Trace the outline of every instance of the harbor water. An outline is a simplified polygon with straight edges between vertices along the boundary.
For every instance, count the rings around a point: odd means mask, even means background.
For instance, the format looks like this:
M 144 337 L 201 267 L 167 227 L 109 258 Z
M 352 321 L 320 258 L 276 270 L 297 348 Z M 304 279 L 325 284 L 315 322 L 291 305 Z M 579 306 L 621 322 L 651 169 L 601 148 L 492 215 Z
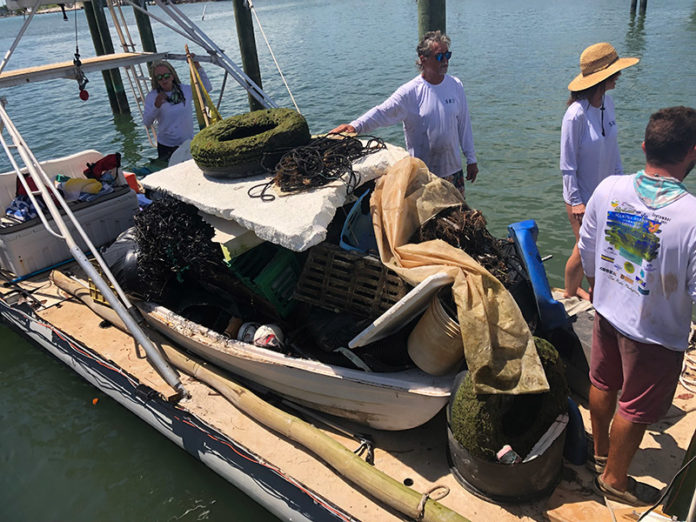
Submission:
M 566 85 L 579 71 L 579 54 L 586 46 L 601 41 L 612 42 L 621 56 L 640 56 L 641 63 L 624 71 L 613 94 L 624 170 L 633 173 L 645 164 L 640 146 L 649 114 L 662 107 L 677 105 L 696 106 L 696 0 L 667 0 L 649 3 L 646 15 L 630 14 L 630 0 L 527 0 L 448 0 L 447 31 L 452 40 L 449 72 L 463 80 L 469 103 L 480 172 L 476 183 L 467 185 L 467 203 L 482 211 L 494 236 L 506 237 L 508 223 L 535 218 L 539 227 L 540 255 L 553 257 L 545 264 L 551 285 L 562 286 L 564 265 L 574 241 L 561 196 L 562 184 L 558 168 L 560 127 L 568 95 Z M 57 361 L 0 326 L 0 520 L 268 520 L 272 516 Z M 387 97 L 393 90 L 416 75 L 417 6 L 414 0 L 255 0 L 254 7 L 299 108 L 315 135 L 347 122 Z M 112 116 L 100 73 L 88 74 L 89 101 L 81 101 L 75 81 L 59 80 L 7 88 L 0 93 L 7 101 L 6 109 L 39 161 L 92 148 L 105 153 L 122 152 L 125 166 L 142 165 L 157 153 L 148 143 L 134 102 L 131 115 Z M 95 55 L 83 12 L 73 11 L 64 22 L 60 13 L 36 15 L 8 66 L 8 70 L 73 59 L 76 43 L 83 58 Z M 231 2 L 183 4 L 179 7 L 237 62 L 239 53 Z M 281 106 L 293 106 L 257 26 L 257 41 L 264 89 Z M 153 21 L 157 49 L 183 54 L 185 42 L 199 55 L 205 52 Z M 228 80 L 220 110 L 224 117 L 248 110 L 246 93 Z M 0 50 L 5 53 L 23 23 L 22 17 L 0 18 Z M 216 90 L 211 95 L 216 102 L 224 75 L 209 64 L 206 69 Z M 402 130 L 396 126 L 378 132 L 388 141 L 403 145 Z M 181 62 L 176 67 L 186 83 L 189 75 Z M 8 160 L 0 158 L 0 173 L 11 169 Z M 687 177 L 687 187 L 696 191 L 695 180 Z M 132 20 L 132 10 L 123 7 L 127 19 Z M 129 32 L 138 39 L 134 23 Z

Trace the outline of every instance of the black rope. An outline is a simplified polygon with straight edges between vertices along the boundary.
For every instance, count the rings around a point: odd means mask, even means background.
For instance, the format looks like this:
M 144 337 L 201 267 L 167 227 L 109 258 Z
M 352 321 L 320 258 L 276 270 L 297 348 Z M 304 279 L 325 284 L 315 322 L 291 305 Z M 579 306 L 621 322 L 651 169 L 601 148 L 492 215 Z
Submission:
M 77 10 L 74 10 L 75 32 L 75 41 L 76 45 L 75 50 L 73 63 L 75 67 L 75 71 L 76 79 L 78 83 L 79 90 L 82 91 L 84 90 L 87 83 L 89 82 L 81 68 L 82 64 L 80 57 L 78 41 Z M 67 16 L 65 19 L 67 20 Z
M 273 201 L 276 197 L 267 192 L 274 183 L 283 192 L 297 192 L 321 186 L 347 175 L 346 181 L 348 195 L 352 193 L 360 184 L 360 175 L 353 170 L 352 164 L 356 160 L 387 147 L 381 138 L 370 136 L 351 137 L 340 134 L 330 134 L 326 136 L 314 139 L 307 145 L 287 150 L 273 168 L 264 167 L 275 176 L 271 181 L 255 185 L 248 190 L 249 197 L 259 198 L 263 201 Z M 367 140 L 364 146 L 359 137 Z M 266 160 L 265 156 L 262 166 Z

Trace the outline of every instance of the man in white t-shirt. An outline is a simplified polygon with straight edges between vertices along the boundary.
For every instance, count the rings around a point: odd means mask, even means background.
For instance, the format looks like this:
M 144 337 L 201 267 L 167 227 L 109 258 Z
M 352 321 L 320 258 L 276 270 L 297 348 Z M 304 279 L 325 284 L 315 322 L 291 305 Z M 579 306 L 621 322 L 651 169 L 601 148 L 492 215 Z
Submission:
M 596 482 L 597 488 L 609 498 L 633 505 L 651 505 L 660 496 L 657 490 L 628 476 L 628 468 L 641 442 L 647 426 L 664 416 L 672 401 L 682 366 L 683 354 L 687 348 L 691 322 L 692 305 L 696 298 L 696 199 L 687 190 L 682 182 L 696 163 L 696 109 L 684 107 L 674 107 L 661 110 L 652 115 L 646 129 L 643 147 L 646 157 L 645 169 L 631 176 L 611 176 L 602 181 L 590 198 L 584 216 L 578 245 L 585 274 L 590 282 L 595 315 L 590 368 L 591 389 L 589 398 L 594 448 L 595 469 L 601 473 Z
M 406 145 L 410 154 L 424 161 L 431 172 L 451 182 L 464 194 L 464 176 L 462 168 L 461 152 L 467 158 L 466 179 L 474 183 L 478 173 L 478 169 L 466 96 L 461 80 L 447 74 L 450 56 L 450 38 L 438 31 L 432 31 L 425 34 L 417 48 L 418 58 L 417 64 L 422 74 L 398 88 L 386 101 L 370 110 L 349 124 L 343 124 L 330 131 L 364 134 L 381 127 L 403 122 Z

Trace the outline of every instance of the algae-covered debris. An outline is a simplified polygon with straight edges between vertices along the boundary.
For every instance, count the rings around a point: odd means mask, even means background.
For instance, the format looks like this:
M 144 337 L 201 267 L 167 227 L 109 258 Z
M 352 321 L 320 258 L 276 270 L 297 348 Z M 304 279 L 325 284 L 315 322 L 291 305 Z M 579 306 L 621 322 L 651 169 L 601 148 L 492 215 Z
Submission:
M 504 248 L 507 241 L 493 237 L 486 228 L 487 222 L 481 211 L 472 209 L 465 205 L 450 207 L 442 211 L 422 225 L 418 232 L 417 242 L 422 242 L 434 239 L 440 239 L 455 247 L 463 250 L 477 261 L 501 282 L 507 288 L 515 276 L 510 274 L 511 269 L 509 249 Z
M 272 153 L 280 153 L 275 158 L 276 163 L 281 154 L 290 148 L 304 145 L 310 141 L 309 129 L 305 118 L 294 110 L 283 108 L 275 108 L 255 111 L 230 117 L 205 128 L 194 137 L 191 143 L 191 154 L 197 165 L 204 171 L 211 170 L 215 171 L 241 164 L 246 164 L 253 161 L 260 165 L 263 158 Z M 272 163 L 271 168 L 276 164 Z
M 167 196 L 155 201 L 134 217 L 135 225 L 135 235 L 138 246 L 138 278 L 142 286 L 140 293 L 148 299 L 160 296 L 168 282 L 175 279 L 182 283 L 185 276 L 191 274 L 198 278 L 212 267 L 224 267 L 219 245 L 213 242 L 214 229 L 201 218 L 196 207 Z
M 549 392 L 538 394 L 511 395 L 507 394 L 476 394 L 469 373 L 455 392 L 451 409 L 450 427 L 456 440 L 474 456 L 495 461 L 497 451 L 507 444 L 524 457 L 551 425 L 560 413 L 567 411 L 568 388 L 565 376 L 564 364 L 555 348 L 546 340 L 535 337 L 535 342 L 550 388 Z

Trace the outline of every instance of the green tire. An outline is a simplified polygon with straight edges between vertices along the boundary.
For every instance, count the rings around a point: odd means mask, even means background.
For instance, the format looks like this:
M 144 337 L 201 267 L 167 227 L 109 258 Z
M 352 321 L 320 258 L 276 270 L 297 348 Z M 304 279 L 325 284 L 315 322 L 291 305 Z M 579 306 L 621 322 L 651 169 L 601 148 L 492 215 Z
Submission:
M 287 149 L 305 145 L 310 141 L 309 128 L 304 117 L 293 109 L 278 108 L 255 111 L 225 119 L 200 131 L 191 142 L 191 154 L 199 168 L 207 175 L 218 177 L 235 178 L 252 176 L 264 172 L 264 166 L 272 167 Z M 265 166 L 261 165 L 263 158 Z

